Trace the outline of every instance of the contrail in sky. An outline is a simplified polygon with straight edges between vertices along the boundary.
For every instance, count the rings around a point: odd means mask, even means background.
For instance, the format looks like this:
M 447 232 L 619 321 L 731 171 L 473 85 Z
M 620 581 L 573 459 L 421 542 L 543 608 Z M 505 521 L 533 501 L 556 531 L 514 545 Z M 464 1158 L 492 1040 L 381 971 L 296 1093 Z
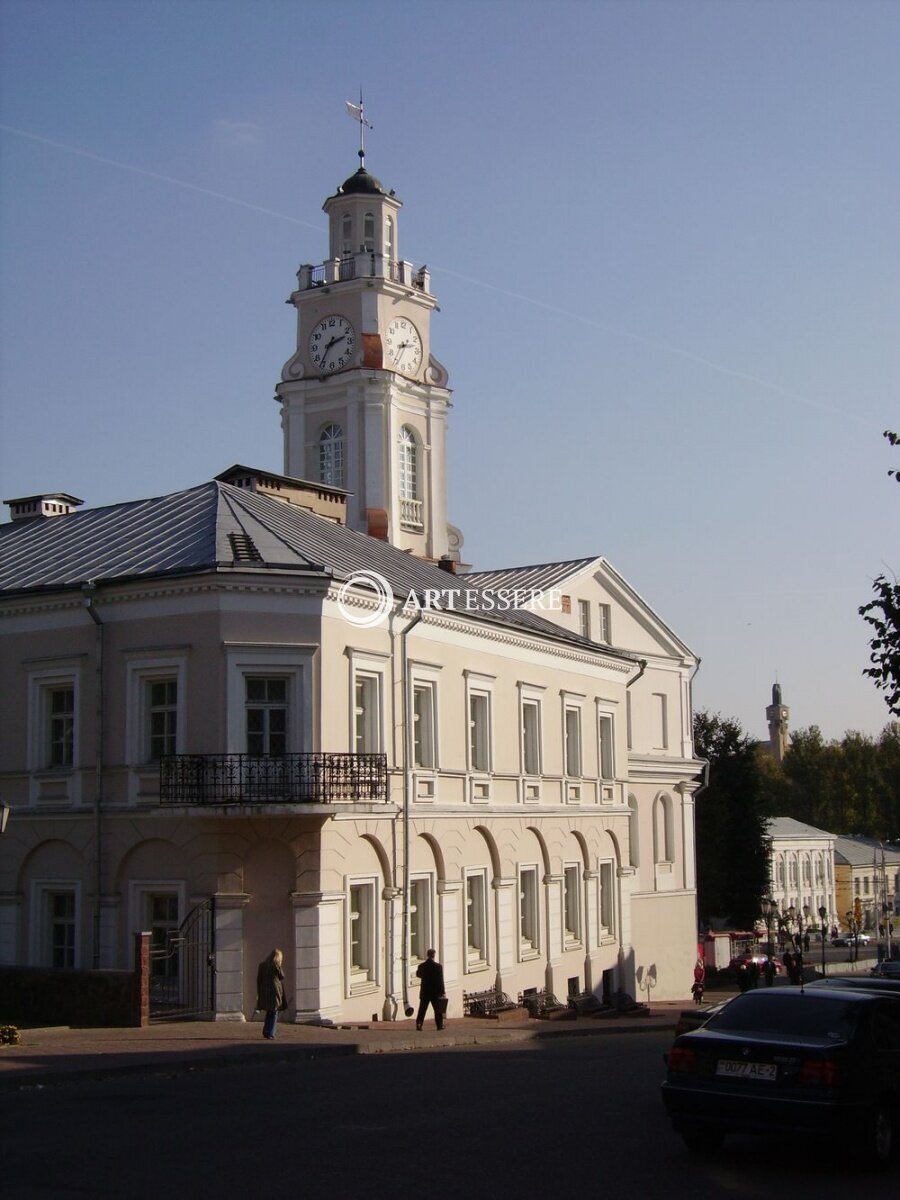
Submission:
M 809 398 L 756 375 L 732 368 L 692 352 L 625 329 L 616 327 L 524 294 L 517 293 L 434 264 L 431 270 L 532 306 L 562 315 L 612 336 L 627 339 L 661 352 L 676 356 L 725 376 L 747 382 L 811 408 L 846 418 L 854 415 Z M 97 162 L 214 198 L 246 209 L 322 232 L 325 227 L 180 179 L 112 159 L 87 150 L 0 123 L 0 130 Z

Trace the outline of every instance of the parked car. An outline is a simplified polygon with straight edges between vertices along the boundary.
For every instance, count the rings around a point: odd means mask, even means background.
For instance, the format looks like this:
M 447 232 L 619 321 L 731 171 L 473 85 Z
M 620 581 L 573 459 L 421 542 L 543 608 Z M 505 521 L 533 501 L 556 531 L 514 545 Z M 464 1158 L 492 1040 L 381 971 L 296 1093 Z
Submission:
M 874 976 L 870 974 L 845 977 L 835 976 L 827 976 L 823 978 L 818 978 L 806 984 L 806 988 L 844 988 L 866 990 L 876 993 L 892 992 L 896 993 L 900 992 L 900 978 L 896 977 Z
M 767 955 L 756 952 L 752 953 L 749 952 L 735 956 L 729 964 L 729 969 L 736 973 L 743 965 L 749 965 L 752 961 L 758 966 L 761 978 L 767 959 Z M 777 957 L 773 956 L 772 960 L 775 966 L 776 974 L 783 974 L 785 969 L 781 961 Z
M 842 933 L 831 939 L 832 946 L 837 947 L 851 947 L 858 942 L 859 945 L 867 946 L 871 940 L 870 935 L 861 932 L 857 935 L 846 933 Z
M 730 997 L 713 1005 L 692 1007 L 681 1012 L 675 1028 L 676 1038 L 682 1034 L 701 1027 L 713 1016 L 719 1012 L 735 998 Z
M 886 1164 L 893 1154 L 900 1113 L 900 995 L 895 993 L 810 986 L 802 990 L 782 988 L 755 990 L 736 997 L 701 1028 L 677 1038 L 667 1056 L 668 1072 L 662 1087 L 663 1102 L 675 1129 L 692 1153 L 710 1153 L 719 1147 L 727 1134 L 817 1135 L 853 1148 L 862 1163 Z
M 884 960 L 872 967 L 870 971 L 870 975 L 875 977 L 900 980 L 900 960 Z

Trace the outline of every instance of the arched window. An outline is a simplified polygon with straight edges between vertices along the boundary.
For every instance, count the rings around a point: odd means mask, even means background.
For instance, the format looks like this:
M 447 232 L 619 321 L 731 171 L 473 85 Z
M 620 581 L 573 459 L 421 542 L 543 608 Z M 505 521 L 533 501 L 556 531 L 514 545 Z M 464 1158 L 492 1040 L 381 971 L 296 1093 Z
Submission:
M 375 248 L 375 219 L 373 213 L 367 212 L 364 217 L 364 226 L 363 249 L 368 253 L 374 252 Z
M 333 423 L 324 427 L 319 437 L 318 444 L 319 468 L 319 478 L 320 482 L 336 487 L 344 487 L 344 452 L 343 431 L 340 425 Z
M 352 254 L 352 221 L 349 213 L 345 213 L 342 218 L 341 247 L 341 255 L 346 256 Z
M 674 817 L 671 797 L 667 795 L 660 795 L 656 800 L 654 806 L 654 854 L 656 863 L 674 861 Z
M 423 525 L 422 518 L 422 502 L 420 498 L 419 445 L 414 431 L 408 426 L 402 426 L 398 439 L 399 459 L 399 490 L 401 526 L 408 529 L 421 529 Z
M 395 255 L 394 246 L 394 222 L 392 216 L 387 216 L 385 223 L 385 237 L 384 254 L 388 261 L 393 261 Z

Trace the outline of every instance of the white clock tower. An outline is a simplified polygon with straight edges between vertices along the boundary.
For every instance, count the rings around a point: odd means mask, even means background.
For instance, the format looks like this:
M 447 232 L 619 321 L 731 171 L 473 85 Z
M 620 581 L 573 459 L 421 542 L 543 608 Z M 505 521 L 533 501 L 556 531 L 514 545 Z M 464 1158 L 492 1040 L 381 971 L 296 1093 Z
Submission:
M 329 219 L 329 255 L 321 265 L 302 265 L 298 272 L 298 287 L 288 299 L 297 309 L 297 350 L 285 365 L 276 392 L 282 406 L 285 474 L 349 490 L 348 524 L 425 558 L 459 560 L 460 533 L 446 523 L 446 423 L 450 400 L 447 370 L 431 355 L 430 320 L 436 305 L 425 266 L 417 269 L 399 257 L 399 216 L 401 202 L 366 170 L 362 149 L 360 166 L 322 206 Z

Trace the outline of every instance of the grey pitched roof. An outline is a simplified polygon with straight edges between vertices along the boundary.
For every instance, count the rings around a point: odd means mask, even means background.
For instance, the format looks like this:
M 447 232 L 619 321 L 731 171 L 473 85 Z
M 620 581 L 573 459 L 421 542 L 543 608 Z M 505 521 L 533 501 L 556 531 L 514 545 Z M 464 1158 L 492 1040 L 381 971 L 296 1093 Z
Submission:
M 0 524 L 0 595 L 78 588 L 86 581 L 107 582 L 210 571 L 297 571 L 345 580 L 363 569 L 381 574 L 398 598 L 456 587 L 480 590 L 479 584 L 465 576 L 454 577 L 432 563 L 417 558 L 383 542 L 334 523 L 294 505 L 215 480 L 187 490 L 160 497 L 71 513 L 61 517 Z M 501 611 L 477 604 L 468 615 L 493 625 L 511 626 L 563 644 L 594 647 L 587 639 L 526 610 Z M 635 661 L 632 656 L 603 647 L 604 652 L 627 661 Z
M 548 591 L 572 576 L 581 573 L 597 561 L 597 555 L 582 559 L 467 573 L 466 579 L 474 581 L 478 587 L 496 589 L 502 588 L 516 588 Z
M 832 838 L 836 835 L 789 817 L 777 817 L 769 819 L 766 823 L 767 836 L 777 838 L 808 838 L 825 837 Z
M 880 866 L 882 859 L 882 843 L 874 839 L 862 837 L 837 836 L 835 843 L 835 859 L 851 866 L 870 866 L 875 862 Z M 900 847 L 884 844 L 884 859 L 886 864 L 900 864 Z

